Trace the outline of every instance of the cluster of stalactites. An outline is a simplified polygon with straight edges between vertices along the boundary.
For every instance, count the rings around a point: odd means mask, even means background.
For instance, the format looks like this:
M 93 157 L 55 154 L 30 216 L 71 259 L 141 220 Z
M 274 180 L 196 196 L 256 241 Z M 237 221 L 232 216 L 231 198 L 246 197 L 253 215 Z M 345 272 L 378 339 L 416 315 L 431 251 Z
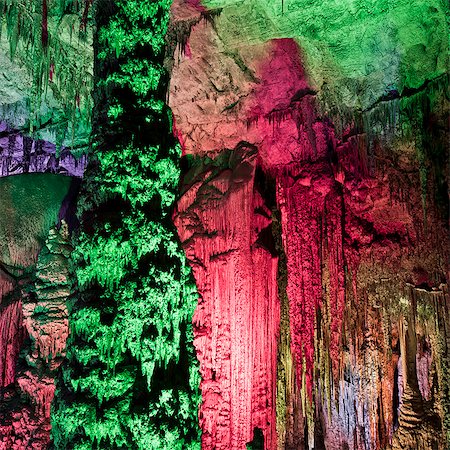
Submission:
M 6 29 L 6 35 L 9 45 L 11 58 L 22 61 L 31 79 L 31 88 L 27 95 L 28 120 L 27 125 L 31 133 L 38 131 L 43 124 L 54 134 L 57 142 L 58 150 L 63 141 L 74 142 L 77 133 L 90 127 L 92 104 L 92 67 L 93 63 L 91 10 L 92 0 L 76 2 L 41 0 L 23 2 L 18 0 L 0 1 L 0 26 Z M 54 105 L 56 100 L 58 107 L 54 118 L 49 122 L 45 112 L 49 105 Z

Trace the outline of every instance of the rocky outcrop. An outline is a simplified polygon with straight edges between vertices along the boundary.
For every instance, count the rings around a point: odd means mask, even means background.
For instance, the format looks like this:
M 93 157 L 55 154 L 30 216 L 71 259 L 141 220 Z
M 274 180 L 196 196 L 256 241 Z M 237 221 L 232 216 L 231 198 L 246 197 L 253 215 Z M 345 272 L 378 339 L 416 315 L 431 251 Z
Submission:
M 4 330 L 9 334 L 8 341 L 2 348 L 11 349 L 5 356 L 2 385 L 0 448 L 6 450 L 22 450 L 26 448 L 46 449 L 50 438 L 50 411 L 55 389 L 54 376 L 65 355 L 65 346 L 68 335 L 68 325 L 66 300 L 69 294 L 68 259 L 71 250 L 69 245 L 67 224 L 63 222 L 60 230 L 52 228 L 44 246 L 39 255 L 36 267 L 36 277 L 34 282 L 21 283 L 22 287 L 15 294 L 16 300 L 2 312 L 1 319 L 10 323 L 8 327 L 2 327 L 2 339 Z M 28 338 L 22 348 L 24 337 Z M 22 349 L 22 357 L 17 353 Z

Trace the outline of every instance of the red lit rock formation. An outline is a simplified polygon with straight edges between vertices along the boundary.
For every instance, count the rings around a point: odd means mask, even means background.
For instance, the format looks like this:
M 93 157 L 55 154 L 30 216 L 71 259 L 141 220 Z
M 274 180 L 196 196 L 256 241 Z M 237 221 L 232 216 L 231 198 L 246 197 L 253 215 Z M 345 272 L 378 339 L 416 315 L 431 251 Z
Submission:
M 0 387 L 5 387 L 13 383 L 15 379 L 17 361 L 24 336 L 24 331 L 21 305 L 19 301 L 15 301 L 1 309 L 0 318 L 0 347 L 2 350 L 0 361 Z
M 225 344 L 217 337 L 230 334 L 230 311 L 247 311 L 251 297 L 235 295 L 236 290 L 247 293 L 249 263 L 235 262 L 248 260 L 249 224 L 256 222 L 250 203 L 255 194 L 249 186 L 238 191 L 227 186 L 236 176 L 240 180 L 241 165 L 228 163 L 241 158 L 242 148 L 256 149 L 251 163 L 267 182 L 264 199 L 273 198 L 266 216 L 279 260 L 277 286 L 271 288 L 280 301 L 280 324 L 274 322 L 270 329 L 282 331 L 278 341 L 276 412 L 277 433 L 262 427 L 266 449 L 292 449 L 301 447 L 334 449 L 445 448 L 445 429 L 442 422 L 449 420 L 448 383 L 445 376 L 449 355 L 449 300 L 446 284 L 446 247 L 448 240 L 445 220 L 435 194 L 443 180 L 432 164 L 445 164 L 429 161 L 427 180 L 416 157 L 420 144 L 399 134 L 398 122 L 410 112 L 400 112 L 398 99 L 376 103 L 363 117 L 354 117 L 347 128 L 335 125 L 319 106 L 303 72 L 301 51 L 292 39 L 277 39 L 262 44 L 246 43 L 224 51 L 216 27 L 192 20 L 196 13 L 192 9 L 190 19 L 189 53 L 176 55 L 172 75 L 170 100 L 183 150 L 192 167 L 186 176 L 176 224 L 194 270 L 201 296 L 195 318 L 197 351 L 201 362 L 203 402 L 200 413 L 204 448 L 244 448 L 244 442 L 252 441 L 253 412 L 241 403 L 239 415 L 230 414 L 236 389 L 243 398 L 253 397 L 230 369 L 213 385 L 211 361 L 217 356 L 227 363 L 240 360 L 248 381 L 255 375 L 243 361 L 240 348 Z M 448 136 L 444 119 L 449 106 L 442 100 L 433 106 L 438 112 L 429 131 L 438 147 Z M 404 100 L 423 109 L 422 97 L 429 94 L 427 85 Z M 223 271 L 217 272 L 209 261 L 215 250 L 220 256 Z M 270 367 L 272 343 L 268 344 L 265 366 Z M 379 136 L 370 130 L 371 125 L 384 130 Z M 258 314 L 269 314 L 269 303 Z M 176 15 L 180 23 L 189 19 Z
M 271 211 L 255 184 L 255 149 L 242 144 L 237 150 L 224 152 L 209 164 L 193 162 L 193 166 L 186 176 L 183 194 L 178 204 L 178 212 L 175 219 L 183 245 L 193 269 L 200 295 L 199 304 L 193 320 L 195 337 L 194 342 L 200 362 L 202 401 L 200 412 L 200 423 L 203 431 L 201 448 L 210 449 L 244 448 L 252 439 L 255 427 L 262 430 L 267 448 L 276 446 L 275 400 L 279 312 L 279 301 L 277 295 L 277 261 L 271 229 Z

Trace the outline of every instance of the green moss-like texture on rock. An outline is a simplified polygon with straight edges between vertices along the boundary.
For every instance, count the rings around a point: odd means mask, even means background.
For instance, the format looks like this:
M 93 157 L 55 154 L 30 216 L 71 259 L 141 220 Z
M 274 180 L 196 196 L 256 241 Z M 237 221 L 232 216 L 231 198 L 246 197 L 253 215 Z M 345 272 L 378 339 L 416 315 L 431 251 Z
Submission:
M 196 291 L 171 218 L 179 177 L 179 148 L 171 133 L 171 113 L 165 102 L 167 75 L 163 69 L 164 45 L 170 1 L 145 2 L 118 0 L 97 2 L 95 16 L 97 26 L 95 67 L 96 83 L 93 134 L 93 150 L 79 202 L 80 229 L 76 238 L 73 262 L 78 288 L 69 317 L 71 332 L 68 345 L 68 359 L 61 378 L 53 411 L 53 441 L 56 449 L 176 449 L 199 448 L 197 419 L 199 374 L 193 351 L 191 321 L 197 298 Z
M 235 0 L 206 0 L 201 3 L 208 8 L 224 8 L 216 21 L 217 31 L 222 38 L 224 49 L 230 50 L 267 41 L 276 38 L 294 38 L 303 50 L 311 84 L 323 91 L 328 102 L 333 100 L 344 107 L 365 109 L 390 89 L 418 88 L 427 80 L 432 79 L 446 72 L 448 65 L 448 47 L 446 15 L 446 4 L 440 0 L 423 1 L 391 0 L 327 0 L 321 3 L 308 0 L 283 0 L 268 2 L 261 0 L 251 0 L 243 3 Z

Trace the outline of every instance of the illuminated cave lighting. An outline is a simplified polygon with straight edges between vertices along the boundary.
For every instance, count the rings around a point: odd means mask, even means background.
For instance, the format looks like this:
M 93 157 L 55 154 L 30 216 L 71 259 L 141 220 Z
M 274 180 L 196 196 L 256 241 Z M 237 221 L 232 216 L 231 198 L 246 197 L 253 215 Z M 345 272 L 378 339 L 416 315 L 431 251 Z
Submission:
M 450 301 L 448 289 L 448 50 L 446 8 L 440 1 L 414 2 L 403 0 L 316 2 L 309 0 L 262 1 L 208 0 L 0 1 L 2 60 L 0 134 L 0 304 L 0 450 L 50 449 L 218 449 L 442 450 L 448 446 L 450 427 Z

